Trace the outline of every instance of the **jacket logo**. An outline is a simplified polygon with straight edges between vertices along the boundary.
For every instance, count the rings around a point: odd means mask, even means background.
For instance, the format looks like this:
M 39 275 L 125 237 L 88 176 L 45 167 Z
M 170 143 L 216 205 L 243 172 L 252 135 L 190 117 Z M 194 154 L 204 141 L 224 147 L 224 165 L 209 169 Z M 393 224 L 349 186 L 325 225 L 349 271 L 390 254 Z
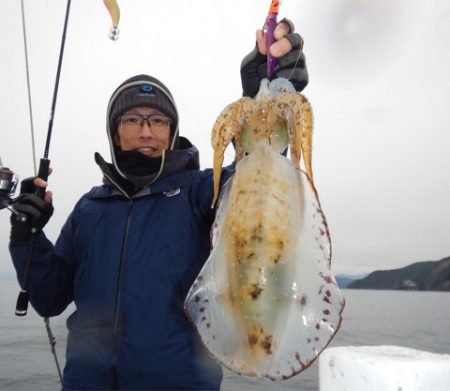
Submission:
M 178 195 L 180 192 L 181 191 L 180 188 L 176 188 L 178 189 L 173 189 L 166 192 L 163 192 L 163 194 L 167 197 L 172 197 Z

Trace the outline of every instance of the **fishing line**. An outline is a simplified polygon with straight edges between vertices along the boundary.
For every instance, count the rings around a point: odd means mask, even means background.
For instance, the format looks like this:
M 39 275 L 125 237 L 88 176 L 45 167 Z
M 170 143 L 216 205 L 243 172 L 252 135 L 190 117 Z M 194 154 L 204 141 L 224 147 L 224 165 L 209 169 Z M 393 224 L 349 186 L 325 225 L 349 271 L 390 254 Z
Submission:
M 56 339 L 53 334 L 50 325 L 50 321 L 48 317 L 47 316 L 44 320 L 45 325 L 51 348 L 51 351 L 54 358 L 57 369 L 58 375 L 59 375 L 60 383 L 63 384 L 63 378 L 60 366 L 55 347 L 56 345 Z
M 192 140 L 191 136 L 194 132 L 204 136 L 208 138 L 209 144 L 207 145 L 211 145 L 211 131 L 213 124 L 210 129 L 206 125 L 194 111 L 190 107 L 186 102 L 188 102 L 182 96 L 182 91 L 176 97 L 176 101 L 178 105 L 184 109 L 194 121 L 199 125 L 198 129 L 191 129 L 191 130 L 180 127 L 179 132 L 179 136 L 186 137 Z M 163 75 L 165 72 L 161 72 L 158 66 L 152 65 L 151 74 L 158 75 Z M 234 160 L 234 154 L 228 149 L 223 153 L 227 157 Z M 211 166 L 208 163 L 207 167 Z M 194 146 L 198 147 L 198 144 Z M 214 119 L 213 125 L 215 121 Z
M 199 126 L 198 133 L 203 134 L 208 137 L 208 140 L 212 139 L 211 138 L 211 130 L 209 130 L 206 126 L 199 118 L 188 106 L 184 101 L 184 100 L 179 97 L 177 97 L 177 101 L 181 103 L 181 104 L 193 119 L 194 121 L 198 123 Z M 224 155 L 230 158 L 234 158 L 233 154 L 227 149 L 224 153 Z
M 31 89 L 30 85 L 29 66 L 28 58 L 27 39 L 26 28 L 25 15 L 24 2 L 25 1 L 21 0 L 21 6 L 22 22 L 24 43 L 25 57 L 27 84 L 28 98 L 29 112 L 31 132 L 32 149 L 33 161 L 34 175 L 37 176 L 37 171 L 35 141 L 34 124 L 32 110 Z
M 302 50 L 300 50 L 298 55 L 297 58 L 297 59 L 291 72 L 287 79 L 290 81 L 295 71 L 302 54 Z

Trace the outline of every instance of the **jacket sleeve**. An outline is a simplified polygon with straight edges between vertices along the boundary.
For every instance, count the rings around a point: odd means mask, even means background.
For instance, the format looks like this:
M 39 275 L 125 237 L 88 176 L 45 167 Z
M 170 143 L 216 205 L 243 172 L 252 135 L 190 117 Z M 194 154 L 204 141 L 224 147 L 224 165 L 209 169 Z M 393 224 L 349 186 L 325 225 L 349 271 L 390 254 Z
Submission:
M 56 316 L 63 312 L 68 305 L 73 301 L 73 280 L 75 268 L 74 263 L 75 258 L 72 250 L 73 246 L 73 238 L 74 222 L 76 213 L 74 210 L 63 227 L 55 246 L 50 242 L 42 231 L 36 234 L 35 243 L 33 250 L 33 256 L 31 264 L 28 285 L 28 289 L 30 302 L 38 314 L 43 317 L 47 317 Z M 28 257 L 29 245 L 22 243 L 18 244 L 10 242 L 9 248 L 10 252 L 20 285 L 22 286 Z
M 201 172 L 193 184 L 192 193 L 192 197 L 195 208 L 198 213 L 211 224 L 214 222 L 215 214 L 217 209 L 218 201 L 213 209 L 211 205 L 213 197 L 213 169 L 207 169 Z M 234 163 L 223 168 L 222 170 L 220 182 L 220 190 L 226 182 L 231 178 L 235 170 L 235 165 Z M 220 200 L 220 193 L 219 198 Z

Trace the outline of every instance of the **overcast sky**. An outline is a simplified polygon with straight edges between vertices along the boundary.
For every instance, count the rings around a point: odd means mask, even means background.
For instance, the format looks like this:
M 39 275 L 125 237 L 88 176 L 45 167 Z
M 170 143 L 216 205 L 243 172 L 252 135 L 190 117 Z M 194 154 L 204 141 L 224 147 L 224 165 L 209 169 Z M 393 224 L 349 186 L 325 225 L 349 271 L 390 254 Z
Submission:
M 333 246 L 332 269 L 338 273 L 363 273 L 378 269 L 401 267 L 416 261 L 437 260 L 450 255 L 450 165 L 448 157 L 450 146 L 450 6 L 449 0 L 283 0 L 280 11 L 294 21 L 305 40 L 305 52 L 311 80 L 304 93 L 311 100 L 315 117 L 313 167 L 320 199 L 330 227 Z M 200 149 L 202 168 L 212 165 L 212 149 L 209 143 L 212 124 L 222 109 L 241 95 L 239 68 L 241 58 L 253 48 L 255 29 L 262 26 L 270 0 L 123 0 L 119 2 L 122 11 L 120 39 L 114 43 L 108 39 L 109 16 L 101 0 L 73 0 L 55 116 L 50 158 L 54 169 L 49 186 L 54 193 L 55 214 L 44 231 L 54 241 L 78 198 L 101 181 L 100 171 L 92 159 L 96 150 L 110 160 L 105 128 L 106 103 L 117 85 L 132 75 L 146 73 L 160 78 L 171 90 L 179 106 L 182 135 L 187 136 Z M 21 16 L 19 0 L 3 0 L 0 4 L 0 54 L 0 156 L 4 163 L 23 178 L 33 174 L 32 155 Z M 37 154 L 42 157 L 48 123 L 66 2 L 59 0 L 25 0 L 32 97 Z M 7 248 L 9 232 L 9 212 L 0 211 L 0 273 L 13 271 Z M 231 148 L 226 159 L 234 157 Z

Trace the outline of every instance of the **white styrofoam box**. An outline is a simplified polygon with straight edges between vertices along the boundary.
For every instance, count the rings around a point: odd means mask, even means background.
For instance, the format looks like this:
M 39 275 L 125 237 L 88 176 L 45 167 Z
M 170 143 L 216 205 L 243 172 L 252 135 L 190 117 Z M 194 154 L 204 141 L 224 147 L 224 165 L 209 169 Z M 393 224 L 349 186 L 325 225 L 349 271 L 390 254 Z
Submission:
M 323 351 L 319 359 L 319 377 L 320 391 L 450 391 L 450 355 L 431 353 L 398 346 L 348 346 L 329 348 Z

